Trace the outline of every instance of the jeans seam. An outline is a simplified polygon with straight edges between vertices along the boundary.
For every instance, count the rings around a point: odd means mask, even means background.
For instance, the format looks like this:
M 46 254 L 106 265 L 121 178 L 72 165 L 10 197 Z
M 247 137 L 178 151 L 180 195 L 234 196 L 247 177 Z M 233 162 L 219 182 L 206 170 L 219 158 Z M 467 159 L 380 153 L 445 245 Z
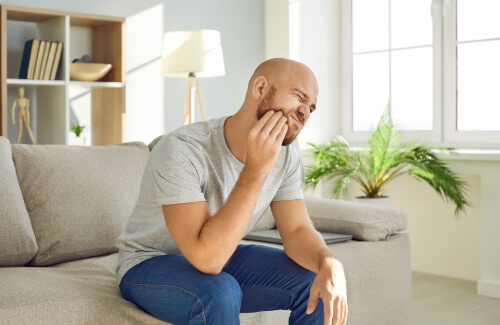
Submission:
M 184 288 L 173 286 L 166 285 L 152 284 L 138 284 L 124 280 L 124 284 L 127 284 L 136 287 L 145 287 L 154 288 L 167 289 L 179 291 L 187 294 L 195 298 L 198 304 L 201 305 L 202 309 L 201 316 L 202 316 L 203 324 L 207 324 L 205 315 L 204 306 L 204 305 L 199 296 L 192 292 Z

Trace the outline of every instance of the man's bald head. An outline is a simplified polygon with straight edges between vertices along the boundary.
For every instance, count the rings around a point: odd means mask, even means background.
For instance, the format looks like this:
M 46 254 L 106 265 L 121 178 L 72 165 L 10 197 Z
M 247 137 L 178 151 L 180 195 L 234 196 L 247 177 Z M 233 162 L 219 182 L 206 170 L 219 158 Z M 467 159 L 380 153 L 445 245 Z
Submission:
M 280 80 L 292 78 L 296 75 L 305 73 L 313 77 L 315 82 L 316 82 L 313 72 L 305 65 L 299 62 L 287 59 L 281 58 L 274 58 L 265 61 L 258 66 L 251 77 L 248 86 L 250 90 L 256 78 L 260 76 L 265 77 L 271 85 Z

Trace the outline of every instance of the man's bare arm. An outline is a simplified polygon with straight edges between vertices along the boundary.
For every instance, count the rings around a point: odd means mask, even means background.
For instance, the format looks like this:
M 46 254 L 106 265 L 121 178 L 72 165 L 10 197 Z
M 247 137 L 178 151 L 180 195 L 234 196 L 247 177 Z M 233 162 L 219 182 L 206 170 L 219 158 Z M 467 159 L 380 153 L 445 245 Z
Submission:
M 314 228 L 311 223 L 303 200 L 289 200 L 287 201 L 275 201 L 271 203 L 271 207 L 276 223 L 278 229 L 283 240 L 285 253 L 298 264 L 305 268 L 317 273 L 324 258 L 333 256 L 319 233 Z
M 321 236 L 313 227 L 308 216 L 304 201 L 302 200 L 292 200 L 288 201 L 280 201 L 272 202 L 271 206 L 277 227 L 283 240 L 285 252 L 288 256 L 298 264 L 318 274 L 311 288 L 307 309 L 307 313 L 311 313 L 315 310 L 319 298 L 322 298 L 324 311 L 324 325 L 344 325 L 346 321 L 348 312 L 347 301 L 345 276 L 343 266 L 333 255 L 328 248 Z
M 219 274 L 242 238 L 251 218 L 266 177 L 272 167 L 276 161 L 280 151 L 282 142 L 287 130 L 286 119 L 281 112 L 275 113 L 270 111 L 262 118 L 250 132 L 248 140 L 248 148 L 245 165 L 231 193 L 223 206 L 211 217 L 207 202 L 198 202 L 163 206 L 163 212 L 167 226 L 174 240 L 181 251 L 194 267 L 202 272 L 210 274 Z

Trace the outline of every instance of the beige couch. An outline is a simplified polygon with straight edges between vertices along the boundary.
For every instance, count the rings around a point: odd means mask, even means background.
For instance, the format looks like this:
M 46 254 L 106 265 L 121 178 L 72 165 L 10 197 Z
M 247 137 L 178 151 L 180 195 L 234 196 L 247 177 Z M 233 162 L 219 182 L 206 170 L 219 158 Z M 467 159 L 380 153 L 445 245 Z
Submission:
M 121 297 L 115 277 L 116 255 L 115 241 L 123 229 L 137 197 L 143 169 L 149 155 L 148 145 L 133 143 L 102 147 L 80 147 L 49 145 L 11 145 L 6 138 L 0 138 L 0 324 L 162 324 Z M 406 229 L 406 216 L 398 211 L 346 202 L 308 197 L 306 201 L 310 216 L 318 229 L 353 234 L 354 240 L 329 246 L 344 263 L 348 282 L 349 324 L 359 325 L 366 324 L 406 324 L 409 320 L 410 294 L 410 258 L 409 239 L 406 233 L 397 233 Z M 287 324 L 288 310 L 241 315 L 242 324 Z M 272 216 L 268 215 L 259 222 L 260 229 L 274 226 Z

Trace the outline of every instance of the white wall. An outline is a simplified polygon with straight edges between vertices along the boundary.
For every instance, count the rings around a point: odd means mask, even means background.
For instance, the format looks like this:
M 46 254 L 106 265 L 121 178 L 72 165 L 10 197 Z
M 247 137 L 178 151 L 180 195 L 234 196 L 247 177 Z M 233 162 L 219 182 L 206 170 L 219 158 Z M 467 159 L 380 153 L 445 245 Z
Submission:
M 266 59 L 274 57 L 284 57 L 298 60 L 311 68 L 317 77 L 319 88 L 319 93 L 316 111 L 311 116 L 308 123 L 299 136 L 299 141 L 302 148 L 307 148 L 307 142 L 321 142 L 330 139 L 340 132 L 340 61 L 339 57 L 340 29 L 340 0 L 293 0 L 292 4 L 299 13 L 288 18 L 290 12 L 289 0 L 266 0 Z M 298 26 L 299 35 L 294 35 L 291 31 L 296 31 Z M 294 44 L 298 44 L 298 51 L 294 48 Z
M 98 0 L 76 1 L 42 0 L 2 0 L 0 4 L 6 4 L 92 14 L 126 17 L 126 67 L 127 71 L 126 100 L 127 122 L 126 129 L 127 141 L 141 141 L 148 142 L 158 135 L 169 132 L 182 125 L 187 83 L 187 79 L 179 78 L 165 78 L 160 73 L 160 62 L 163 33 L 167 31 L 193 29 L 215 29 L 220 31 L 225 62 L 226 76 L 199 80 L 206 119 L 232 114 L 238 110 L 243 101 L 248 81 L 256 66 L 265 59 L 264 28 L 264 0 L 243 1 L 221 0 L 185 0 L 181 1 L 173 0 Z

